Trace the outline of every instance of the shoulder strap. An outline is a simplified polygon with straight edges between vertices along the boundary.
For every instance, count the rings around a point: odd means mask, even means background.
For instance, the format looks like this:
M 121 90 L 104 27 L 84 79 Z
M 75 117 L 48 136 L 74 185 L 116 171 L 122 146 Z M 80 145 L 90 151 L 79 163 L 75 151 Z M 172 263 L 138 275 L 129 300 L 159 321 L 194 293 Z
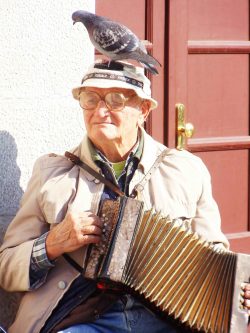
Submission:
M 88 165 L 82 161 L 81 161 L 79 157 L 67 151 L 65 152 L 65 156 L 75 164 L 79 166 L 89 173 L 97 179 L 101 181 L 103 183 L 113 191 L 120 196 L 125 196 L 124 192 L 123 192 L 115 185 L 93 169 Z
M 62 255 L 68 263 L 80 273 L 83 274 L 84 272 L 83 266 L 82 268 L 74 259 L 73 259 L 66 253 L 65 253 Z
M 170 149 L 166 148 L 166 149 L 161 152 L 161 153 L 156 159 L 154 163 L 148 172 L 138 184 L 136 184 L 130 196 L 130 197 L 134 198 L 137 196 L 138 192 L 142 192 L 142 191 L 144 188 L 146 183 L 148 182 L 152 175 L 162 162 L 164 158 L 169 152 Z
M 125 193 L 123 192 L 115 185 L 100 174 L 90 167 L 85 163 L 81 161 L 79 157 L 67 151 L 66 150 L 65 155 L 65 156 L 75 164 L 79 166 L 88 172 L 97 179 L 99 180 L 107 186 L 113 191 L 120 196 L 125 196 Z M 138 192 L 140 192 L 144 189 L 145 185 L 149 180 L 154 172 L 159 166 L 162 162 L 165 156 L 169 153 L 169 149 L 167 148 L 161 152 L 161 153 L 156 159 L 154 163 L 148 172 L 138 184 L 136 184 L 130 196 L 131 198 L 135 198 L 136 197 Z

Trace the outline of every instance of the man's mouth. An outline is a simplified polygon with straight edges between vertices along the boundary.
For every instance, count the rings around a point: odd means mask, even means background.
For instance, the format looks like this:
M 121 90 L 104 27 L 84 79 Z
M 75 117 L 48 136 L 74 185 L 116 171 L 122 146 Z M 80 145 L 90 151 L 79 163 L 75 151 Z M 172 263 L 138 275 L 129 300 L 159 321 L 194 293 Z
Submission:
M 108 122 L 96 122 L 95 125 L 114 125 L 114 123 Z

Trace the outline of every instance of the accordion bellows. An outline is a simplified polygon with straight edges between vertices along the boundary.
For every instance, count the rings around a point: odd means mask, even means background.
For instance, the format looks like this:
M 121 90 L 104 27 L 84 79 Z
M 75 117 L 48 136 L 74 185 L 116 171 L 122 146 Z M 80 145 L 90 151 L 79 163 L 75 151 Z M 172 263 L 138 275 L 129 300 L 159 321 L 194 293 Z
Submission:
M 186 325 L 199 331 L 213 333 L 246 332 L 247 312 L 240 308 L 240 282 L 248 281 L 250 274 L 249 256 L 217 249 L 211 244 L 199 238 L 182 219 L 171 220 L 152 210 L 143 212 L 143 205 L 140 201 L 129 198 L 122 198 L 116 201 L 108 200 L 104 201 L 99 215 L 104 219 L 105 232 L 101 244 L 90 246 L 85 266 L 85 277 L 108 281 L 122 284 L 138 292 L 166 314 L 170 315 Z

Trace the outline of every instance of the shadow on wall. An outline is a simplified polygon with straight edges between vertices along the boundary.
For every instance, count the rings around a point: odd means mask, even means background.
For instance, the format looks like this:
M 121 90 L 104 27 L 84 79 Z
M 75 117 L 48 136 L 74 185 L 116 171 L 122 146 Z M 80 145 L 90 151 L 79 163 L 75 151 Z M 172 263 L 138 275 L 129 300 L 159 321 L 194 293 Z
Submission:
M 22 196 L 23 192 L 19 184 L 20 178 L 21 173 L 19 168 L 16 163 L 17 155 L 17 147 L 14 138 L 6 131 L 0 131 L 0 194 L 0 216 L 14 216 L 19 206 L 19 203 Z
M 20 200 L 23 194 L 23 192 L 20 186 L 20 178 L 21 172 L 16 163 L 17 153 L 17 147 L 14 138 L 6 131 L 0 131 L 0 244 L 1 246 L 6 229 L 18 210 Z M 14 318 L 20 299 L 20 294 L 16 293 L 8 293 L 0 288 L 0 325 L 7 327 L 10 325 Z

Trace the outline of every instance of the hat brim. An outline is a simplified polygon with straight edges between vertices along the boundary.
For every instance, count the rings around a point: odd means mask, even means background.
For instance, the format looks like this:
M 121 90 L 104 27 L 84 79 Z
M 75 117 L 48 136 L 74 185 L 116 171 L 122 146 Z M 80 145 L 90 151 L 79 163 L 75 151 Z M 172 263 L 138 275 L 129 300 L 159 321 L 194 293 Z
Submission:
M 119 88 L 131 90 L 135 91 L 135 92 L 140 98 L 151 101 L 150 102 L 150 110 L 157 108 L 158 104 L 158 102 L 144 93 L 144 92 L 141 88 L 131 85 L 128 84 L 124 82 L 116 80 L 115 81 L 111 80 L 109 80 L 98 78 L 100 79 L 89 79 L 83 82 L 84 83 L 80 86 L 75 88 L 73 88 L 72 93 L 74 98 L 78 100 L 79 100 L 79 95 L 82 88 L 87 87 L 95 87 L 104 89 L 107 88 Z

